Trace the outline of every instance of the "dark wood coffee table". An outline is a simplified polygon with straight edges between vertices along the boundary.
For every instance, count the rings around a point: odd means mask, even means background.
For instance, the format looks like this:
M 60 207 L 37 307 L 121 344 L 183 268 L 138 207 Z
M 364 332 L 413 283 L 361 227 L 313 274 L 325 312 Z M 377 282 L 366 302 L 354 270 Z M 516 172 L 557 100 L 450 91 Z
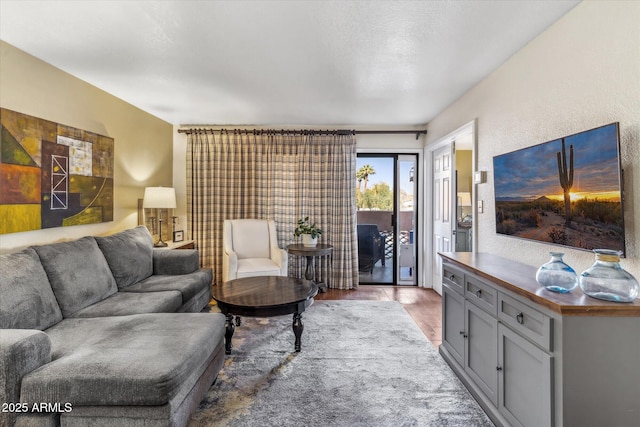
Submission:
M 225 325 L 226 329 L 225 338 L 226 354 L 230 354 L 232 347 L 232 337 L 235 330 L 233 316 L 268 317 L 285 315 L 293 313 L 293 330 L 295 337 L 295 351 L 299 352 L 301 348 L 301 336 L 303 331 L 302 312 L 313 303 L 313 298 L 318 292 L 318 287 L 314 282 L 297 278 L 282 276 L 256 276 L 231 280 L 213 287 L 213 297 L 221 311 L 226 317 Z

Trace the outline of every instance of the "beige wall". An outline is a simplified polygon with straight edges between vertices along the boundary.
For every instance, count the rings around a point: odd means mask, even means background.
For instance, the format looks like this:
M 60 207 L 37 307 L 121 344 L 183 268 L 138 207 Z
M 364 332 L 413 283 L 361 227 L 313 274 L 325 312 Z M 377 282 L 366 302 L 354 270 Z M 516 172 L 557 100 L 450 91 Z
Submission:
M 0 253 L 10 252 L 30 245 L 47 243 L 91 235 L 105 235 L 137 225 L 137 199 L 142 198 L 145 186 L 172 186 L 173 133 L 171 125 L 132 106 L 0 40 L 0 107 L 111 137 L 115 139 L 114 202 L 114 221 L 106 223 L 56 228 L 0 235 Z
M 369 152 L 383 151 L 388 153 L 401 152 L 421 152 L 425 143 L 425 135 L 421 135 L 416 139 L 416 134 L 362 134 L 357 136 L 357 147 L 358 151 Z M 376 130 L 384 130 L 380 127 L 370 126 L 369 128 Z M 420 128 L 425 130 L 426 126 Z
M 479 237 L 479 251 L 496 253 L 509 258 L 521 260 L 536 266 L 546 262 L 549 252 L 560 247 L 496 235 L 492 167 L 493 156 L 614 122 L 620 122 L 622 166 L 625 171 L 625 215 L 627 258 L 621 262 L 623 267 L 640 279 L 640 180 L 640 2 L 589 1 L 583 2 L 516 54 L 489 76 L 434 119 L 428 126 L 427 145 L 477 117 L 478 127 L 478 169 L 488 171 L 488 183 L 477 185 L 478 198 L 485 201 L 485 212 L 478 215 Z M 579 273 L 593 264 L 593 255 L 589 252 L 561 248 L 566 253 L 565 260 Z
M 457 182 L 458 187 L 457 188 L 458 192 L 471 192 L 473 188 L 472 183 L 472 175 L 473 171 L 472 164 L 472 150 L 456 150 L 455 154 L 456 158 Z

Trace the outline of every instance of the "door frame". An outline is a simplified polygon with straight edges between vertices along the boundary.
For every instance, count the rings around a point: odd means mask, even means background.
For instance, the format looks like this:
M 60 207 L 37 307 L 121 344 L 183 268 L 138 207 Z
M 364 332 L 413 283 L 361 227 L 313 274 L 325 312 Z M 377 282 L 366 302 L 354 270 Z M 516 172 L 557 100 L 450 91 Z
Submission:
M 356 148 L 356 156 L 364 156 L 368 155 L 384 157 L 385 155 L 390 157 L 395 156 L 397 161 L 397 155 L 412 154 L 416 155 L 416 168 L 415 175 L 418 178 L 415 180 L 416 190 L 416 200 L 414 204 L 416 211 L 416 233 L 414 234 L 416 254 L 416 284 L 410 286 L 424 287 L 423 279 L 424 275 L 421 263 L 424 258 L 422 252 L 424 246 L 419 243 L 424 241 L 424 227 L 419 226 L 424 223 L 424 204 L 422 204 L 422 187 L 424 183 L 424 158 L 424 149 L 394 149 L 394 150 L 374 148 Z M 397 257 L 397 245 L 394 245 L 394 260 L 393 281 L 390 285 L 397 286 L 397 266 L 398 262 Z M 394 189 L 394 211 L 397 206 L 397 201 L 396 197 L 400 196 Z M 396 178 L 394 171 L 394 180 L 395 182 Z M 397 183 L 393 182 L 395 187 Z
M 438 292 L 441 287 L 433 285 L 433 278 L 435 274 L 432 260 L 434 255 L 433 240 L 432 238 L 434 229 L 433 222 L 434 215 L 433 208 L 433 181 L 434 177 L 433 164 L 433 152 L 447 145 L 451 144 L 464 135 L 471 135 L 472 147 L 472 167 L 475 172 L 477 169 L 477 118 L 469 122 L 435 141 L 435 142 L 424 147 L 423 166 L 424 174 L 423 187 L 425 190 L 425 209 L 422 209 L 424 220 L 423 226 L 424 236 L 430 236 L 422 239 L 424 247 L 422 254 L 423 275 L 422 279 L 423 287 L 432 288 Z M 473 220 L 472 237 L 474 252 L 477 247 L 478 239 L 477 214 L 476 204 L 477 200 L 477 191 L 473 191 L 472 198 L 472 214 Z M 453 209 L 451 214 L 455 216 L 455 212 Z M 455 164 L 451 166 L 455 169 Z

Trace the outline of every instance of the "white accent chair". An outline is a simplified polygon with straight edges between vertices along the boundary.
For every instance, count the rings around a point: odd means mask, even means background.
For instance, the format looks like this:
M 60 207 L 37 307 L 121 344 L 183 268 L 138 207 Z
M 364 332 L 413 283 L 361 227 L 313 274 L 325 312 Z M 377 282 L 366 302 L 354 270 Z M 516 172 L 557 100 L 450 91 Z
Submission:
M 223 229 L 223 281 L 246 277 L 261 276 L 287 276 L 288 257 L 287 251 L 278 247 L 275 223 L 273 220 L 251 219 L 240 219 L 236 220 L 224 220 Z

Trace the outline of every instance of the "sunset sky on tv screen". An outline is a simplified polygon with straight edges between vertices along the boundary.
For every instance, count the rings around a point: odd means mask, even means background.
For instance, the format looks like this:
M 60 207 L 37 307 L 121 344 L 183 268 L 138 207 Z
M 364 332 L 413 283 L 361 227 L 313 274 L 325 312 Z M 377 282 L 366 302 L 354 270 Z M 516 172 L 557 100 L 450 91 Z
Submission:
M 561 138 L 517 151 L 494 157 L 494 180 L 496 201 L 529 201 L 544 197 L 554 200 L 562 200 L 563 191 L 560 185 L 558 168 L 557 155 L 562 149 Z M 572 202 L 583 198 L 616 201 L 620 200 L 618 144 L 618 133 L 616 123 L 573 135 L 565 138 L 567 164 L 569 156 L 569 147 L 573 144 L 574 156 L 574 182 L 571 190 Z

